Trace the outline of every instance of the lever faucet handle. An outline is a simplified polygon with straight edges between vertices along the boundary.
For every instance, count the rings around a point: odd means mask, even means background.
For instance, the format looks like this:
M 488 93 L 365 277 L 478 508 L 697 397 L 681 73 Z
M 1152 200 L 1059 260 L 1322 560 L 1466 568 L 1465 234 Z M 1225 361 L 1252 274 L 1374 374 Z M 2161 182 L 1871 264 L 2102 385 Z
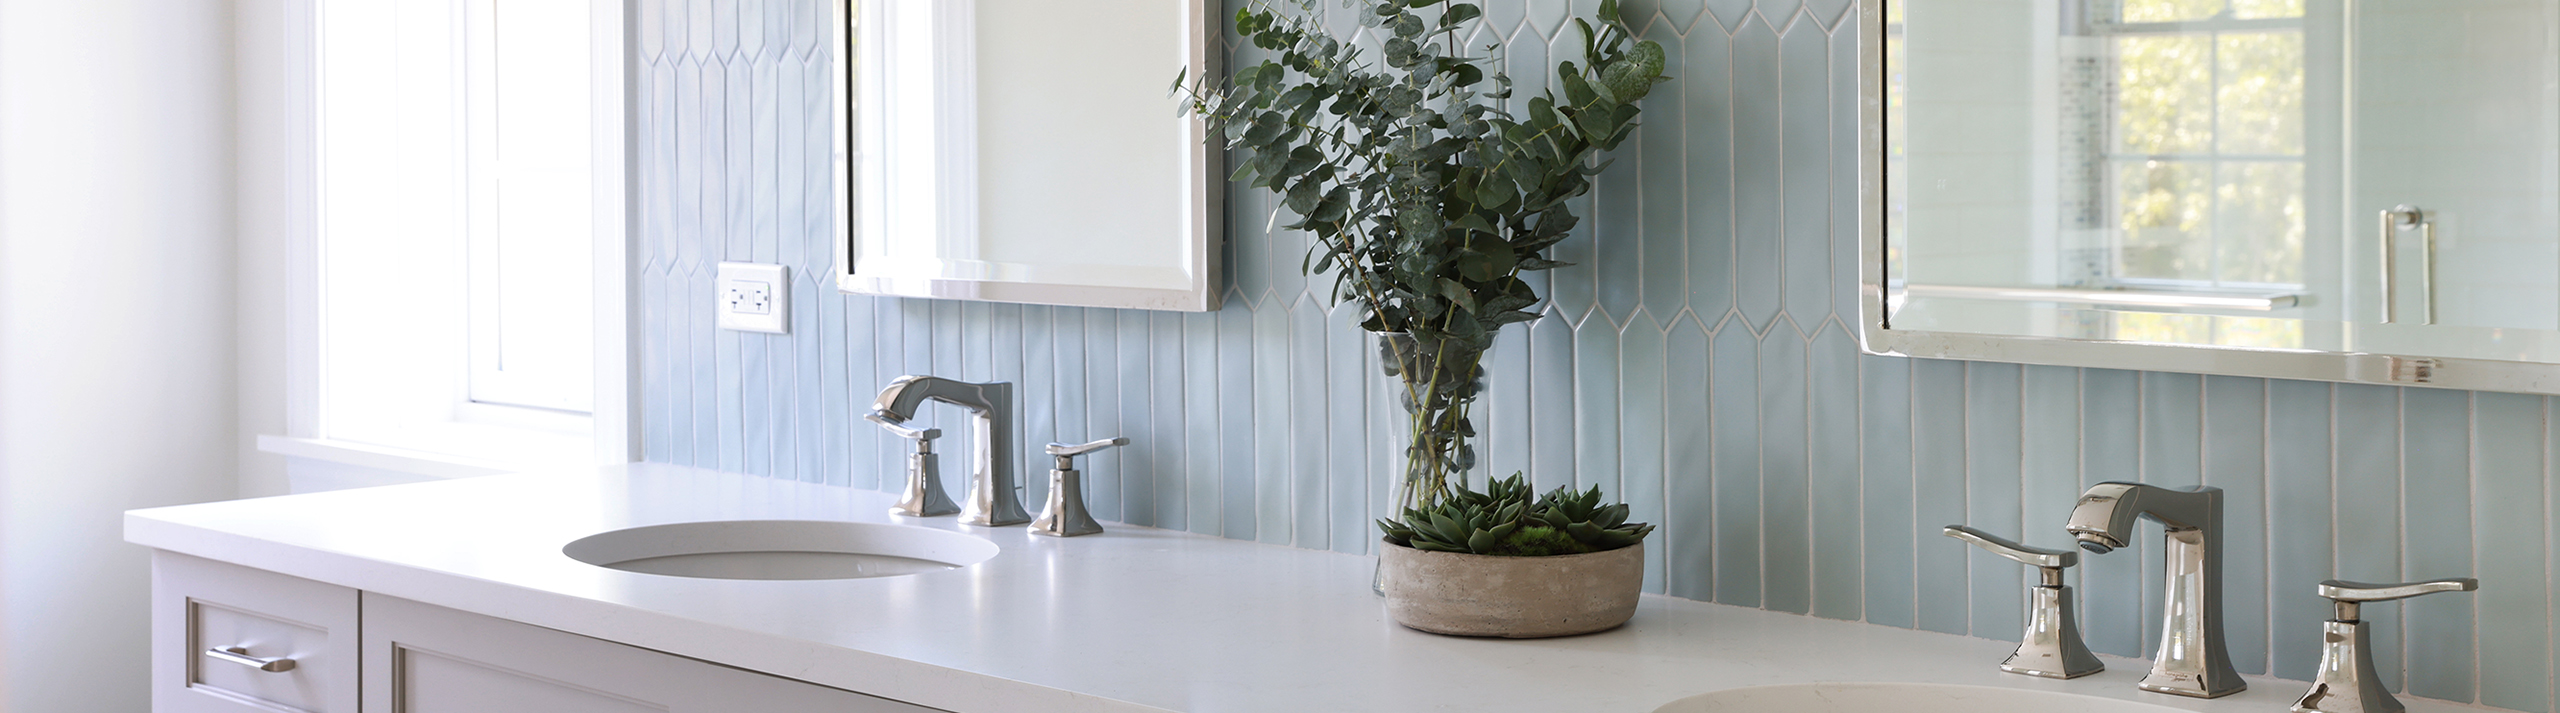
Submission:
M 1034 534 L 1061 537 L 1073 537 L 1100 533 L 1104 530 L 1089 514 L 1084 501 L 1080 473 L 1074 469 L 1073 457 L 1130 443 L 1126 437 L 1117 437 L 1076 445 L 1050 442 L 1044 452 L 1055 457 L 1057 462 L 1051 473 L 1050 488 L 1042 512 L 1027 528 Z
M 2340 580 L 2328 580 L 2319 584 L 2318 591 L 2321 596 L 2342 603 L 2352 602 L 2356 603 L 2389 601 L 2442 592 L 2475 591 L 2479 588 L 2479 580 L 2472 578 L 2448 578 L 2428 581 L 2391 584 L 2374 584 Z
M 2399 713 L 2406 709 L 2386 687 L 2374 663 L 2368 623 L 2361 619 L 2360 610 L 2363 603 L 2389 601 L 2442 592 L 2476 591 L 2480 585 L 2474 578 L 2451 578 L 2427 581 L 2391 584 L 2374 584 L 2331 579 L 2318 585 L 2318 594 L 2331 600 L 2335 608 L 2335 618 L 2323 623 L 2322 657 L 2311 688 L 2290 709 L 2296 713 Z
M 1126 445 L 1131 442 L 1125 437 L 1116 437 L 1075 445 L 1060 443 L 1049 443 L 1045 449 L 1046 453 L 1063 458 L 1086 454 L 1112 447 Z
M 931 517 L 956 513 L 961 510 L 950 498 L 940 483 L 937 457 L 932 451 L 932 441 L 942 436 L 940 428 L 918 429 L 905 427 L 877 412 L 863 416 L 898 437 L 913 441 L 915 450 L 908 457 L 908 472 L 900 501 L 891 510 L 892 514 L 914 517 Z
M 909 428 L 885 418 L 880 413 L 864 414 L 864 419 L 873 422 L 894 435 L 906 439 L 927 442 L 940 438 L 943 434 L 939 428 L 921 429 Z
M 2002 670 L 2018 674 L 2057 679 L 2076 678 L 2104 671 L 2104 664 L 2089 651 L 2078 630 L 2070 587 L 2064 583 L 2063 570 L 2078 563 L 2078 552 L 2027 546 L 1965 525 L 1948 525 L 1941 531 L 1945 536 L 1972 544 L 2000 556 L 2038 568 L 2039 578 L 2027 589 L 2027 621 L 2019 648 L 2001 664 Z
M 2048 569 L 2060 569 L 2077 565 L 2078 553 L 2070 550 L 2048 549 L 2024 545 L 1965 525 L 1948 525 L 1942 530 L 1945 536 L 1966 542 L 1998 555 L 2026 565 Z

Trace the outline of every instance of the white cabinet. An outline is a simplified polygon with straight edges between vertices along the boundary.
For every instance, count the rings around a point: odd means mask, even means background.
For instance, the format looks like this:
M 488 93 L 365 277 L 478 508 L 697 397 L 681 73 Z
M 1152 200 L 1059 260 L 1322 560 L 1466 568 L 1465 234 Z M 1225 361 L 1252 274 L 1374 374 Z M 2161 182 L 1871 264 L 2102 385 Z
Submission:
M 387 713 L 676 713 L 828 711 L 846 713 L 929 713 L 930 709 L 500 619 L 370 593 L 364 594 L 363 693 L 365 711 Z
M 707 713 L 931 713 L 932 709 L 515 622 L 164 551 L 154 553 L 152 671 L 154 713 Z
M 356 590 L 168 552 L 155 552 L 152 601 L 152 687 L 155 713 L 214 713 L 291 711 L 309 713 L 356 713 L 357 707 L 358 594 Z

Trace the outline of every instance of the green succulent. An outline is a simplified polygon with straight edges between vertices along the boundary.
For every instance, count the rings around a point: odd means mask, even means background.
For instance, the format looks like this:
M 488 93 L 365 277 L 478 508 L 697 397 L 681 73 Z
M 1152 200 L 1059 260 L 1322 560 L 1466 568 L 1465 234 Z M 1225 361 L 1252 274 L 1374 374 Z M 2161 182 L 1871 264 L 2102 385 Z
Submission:
M 1626 523 L 1631 508 L 1625 503 L 1601 505 L 1601 492 L 1597 486 L 1581 492 L 1573 492 L 1561 486 L 1545 497 L 1529 517 L 1530 522 L 1562 531 L 1576 541 L 1590 546 L 1594 552 L 1633 546 L 1654 529 L 1652 525 L 1641 523 Z
M 1598 486 L 1578 492 L 1562 486 L 1534 500 L 1522 473 L 1489 482 L 1483 492 L 1459 487 L 1438 505 L 1407 509 L 1401 519 L 1377 521 L 1388 541 L 1419 550 L 1501 556 L 1545 556 L 1579 554 L 1612 550 L 1637 544 L 1655 528 L 1650 524 L 1625 522 L 1630 508 L 1624 503 L 1602 505 Z

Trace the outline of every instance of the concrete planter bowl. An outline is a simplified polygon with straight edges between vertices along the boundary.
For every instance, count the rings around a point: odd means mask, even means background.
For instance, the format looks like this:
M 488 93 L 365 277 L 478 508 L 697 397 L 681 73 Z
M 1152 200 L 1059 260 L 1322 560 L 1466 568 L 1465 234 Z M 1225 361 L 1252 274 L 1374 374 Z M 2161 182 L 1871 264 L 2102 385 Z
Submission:
M 1382 540 L 1381 583 L 1389 614 L 1402 626 L 1437 634 L 1513 638 L 1543 638 L 1591 633 L 1616 628 L 1633 617 L 1642 587 L 1644 559 L 1642 544 L 1602 552 L 1548 557 L 1514 557 L 1423 551 Z

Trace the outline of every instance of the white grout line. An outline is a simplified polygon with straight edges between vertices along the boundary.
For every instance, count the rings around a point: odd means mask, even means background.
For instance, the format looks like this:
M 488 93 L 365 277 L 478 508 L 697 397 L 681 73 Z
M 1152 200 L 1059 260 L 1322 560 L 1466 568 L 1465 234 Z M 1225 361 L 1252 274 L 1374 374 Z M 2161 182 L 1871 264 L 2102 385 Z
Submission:
M 2074 367 L 2072 371 L 2074 383 L 2072 394 L 2074 420 L 2073 435 L 2080 440 L 2075 449 L 2073 461 L 2076 487 L 2085 488 L 2088 484 L 2086 441 L 2086 369 Z M 2075 611 L 2088 611 L 2085 583 L 2085 567 L 2073 567 L 2068 571 L 2074 585 Z
M 1973 404 L 1975 363 L 1961 362 L 1956 364 L 1959 370 L 1958 417 L 1961 432 L 1955 442 L 1959 449 L 1960 477 L 1962 485 L 1959 491 L 1957 514 L 1960 522 L 1971 521 L 1971 498 L 1974 494 L 1975 454 L 1970 438 L 1975 428 L 1972 409 Z M 1972 591 L 1976 559 L 1968 555 L 1962 559 L 1963 623 L 1962 633 L 1971 636 L 1979 636 L 1974 626 L 1970 601 L 1978 594 Z M 1914 522 L 1917 536 L 1926 536 L 1930 525 Z M 1915 548 L 1920 540 L 1915 536 Z
M 2481 570 L 2480 519 L 2477 515 L 2481 503 L 2478 431 L 2479 417 L 2479 399 L 2476 393 L 2466 392 L 2465 474 L 2468 497 L 2466 518 L 2471 522 L 2471 559 L 2469 571 L 2476 577 Z M 2470 674 L 2472 693 L 2471 702 L 2478 703 L 2484 696 L 2482 676 L 2481 626 L 2478 606 L 2474 604 L 2471 609 L 2470 636 L 2472 659 Z
M 2154 373 L 2138 372 L 2134 374 L 2135 389 L 2133 396 L 2135 417 L 2133 426 L 2135 471 L 2133 475 L 2135 482 L 2150 483 L 2148 444 L 2150 440 L 2148 417 L 2149 407 L 2148 398 Z M 2158 570 L 2145 566 L 2156 556 L 2165 558 L 2165 554 L 2152 549 L 2139 549 L 2135 551 L 2137 571 L 2133 579 L 2133 599 L 2137 623 L 2134 634 L 2134 650 L 2138 653 L 2150 650 L 2146 644 L 2144 632 L 2150 628 L 2139 625 L 2148 611 L 2146 604 L 2151 599 L 2150 586 L 2141 572 L 2165 571 L 2165 560 Z
M 1903 365 L 1909 377 L 1905 379 L 1905 414 L 1909 432 L 1906 436 L 1907 471 L 1901 475 L 1907 479 L 1905 491 L 1911 495 L 1908 499 L 1908 516 L 1915 535 L 1919 520 L 1917 514 L 1919 497 L 1917 497 L 1919 460 L 1917 456 L 1918 426 L 1918 378 L 1917 359 Z M 1908 576 L 1910 595 L 1911 629 L 1920 629 L 1919 587 L 1917 572 L 1916 543 L 1911 543 L 1913 550 L 1904 559 L 1912 563 Z

